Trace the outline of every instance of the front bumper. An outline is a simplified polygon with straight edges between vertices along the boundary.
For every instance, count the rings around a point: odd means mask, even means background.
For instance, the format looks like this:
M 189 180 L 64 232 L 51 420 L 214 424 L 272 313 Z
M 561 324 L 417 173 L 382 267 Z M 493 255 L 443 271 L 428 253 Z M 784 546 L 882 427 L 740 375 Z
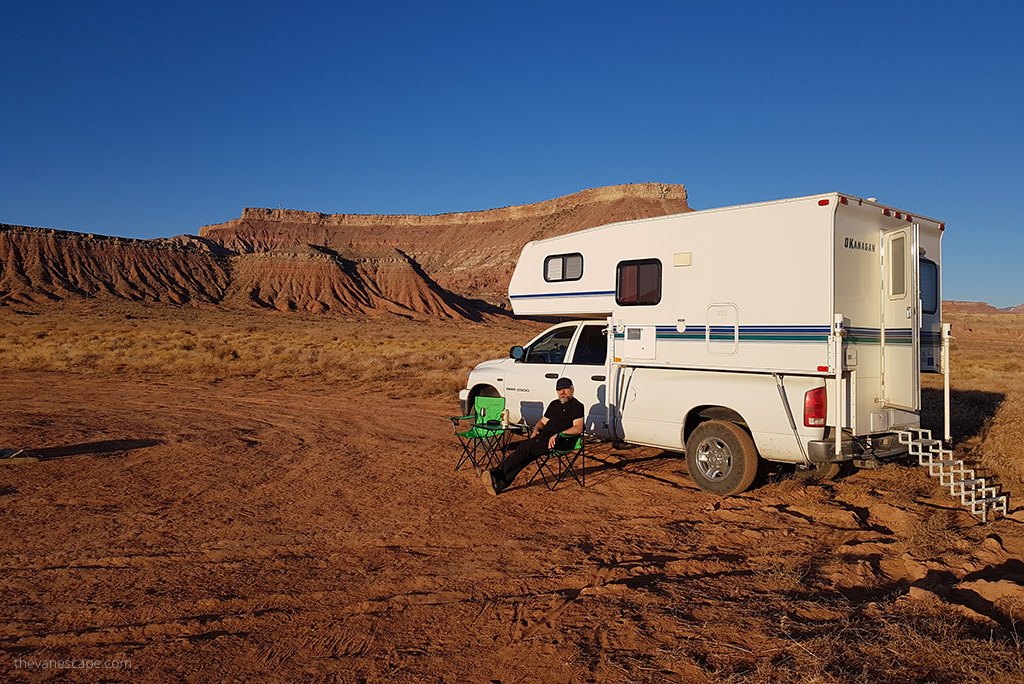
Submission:
M 907 445 L 899 443 L 897 435 L 891 433 L 854 438 L 844 438 L 841 443 L 841 453 L 837 455 L 835 451 L 835 441 L 831 439 L 827 440 L 813 440 L 808 443 L 808 458 L 813 463 L 839 462 L 862 458 L 873 459 L 882 459 L 900 456 L 907 453 Z

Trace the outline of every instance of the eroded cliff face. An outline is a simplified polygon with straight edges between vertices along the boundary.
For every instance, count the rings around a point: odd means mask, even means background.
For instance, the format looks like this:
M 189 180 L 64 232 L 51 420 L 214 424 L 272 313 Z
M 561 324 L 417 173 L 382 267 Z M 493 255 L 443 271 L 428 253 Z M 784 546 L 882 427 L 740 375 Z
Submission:
M 223 297 L 230 279 L 225 261 L 215 256 L 209 248 L 180 246 L 166 241 L 151 241 L 96 236 L 63 231 L 0 224 L 0 303 L 25 303 L 51 301 L 74 297 L 114 298 L 179 304 L 215 303 Z
M 618 221 L 689 211 L 683 186 L 647 183 L 593 189 L 541 203 L 484 211 L 427 216 L 323 214 L 289 210 L 245 209 L 240 219 L 202 228 L 198 236 L 137 240 L 0 224 L 0 305 L 85 297 L 312 312 L 317 314 L 388 313 L 415 318 L 480 319 L 482 310 L 507 306 L 507 285 L 521 248 L 528 242 Z
M 529 241 L 556 236 L 614 222 L 690 211 L 684 186 L 653 183 L 601 187 L 539 203 L 475 212 L 444 214 L 435 216 L 324 214 L 300 211 L 246 208 L 239 219 L 201 228 L 200 237 L 240 254 L 293 249 L 309 244 L 335 250 L 397 249 L 412 259 L 438 286 L 462 296 L 500 306 L 507 302 L 507 285 L 522 247 Z

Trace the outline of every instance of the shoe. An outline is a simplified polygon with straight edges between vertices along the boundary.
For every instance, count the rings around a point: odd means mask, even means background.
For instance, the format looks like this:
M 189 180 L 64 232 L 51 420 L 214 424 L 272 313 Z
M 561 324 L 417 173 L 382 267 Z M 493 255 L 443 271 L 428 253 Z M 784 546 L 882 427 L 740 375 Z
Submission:
M 500 493 L 501 489 L 495 476 L 491 470 L 485 470 L 481 476 L 481 480 L 489 493 L 495 496 Z

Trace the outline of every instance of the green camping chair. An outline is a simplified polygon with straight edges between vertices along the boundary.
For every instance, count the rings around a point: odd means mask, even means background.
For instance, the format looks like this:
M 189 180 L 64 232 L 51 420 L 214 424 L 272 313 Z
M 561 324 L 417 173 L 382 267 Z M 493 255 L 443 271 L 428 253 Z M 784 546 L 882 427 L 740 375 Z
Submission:
M 462 452 L 454 469 L 458 470 L 468 459 L 476 468 L 489 468 L 498 463 L 491 463 L 498 458 L 500 449 L 504 444 L 504 431 L 500 421 L 505 408 L 505 399 L 500 397 L 480 397 L 475 398 L 473 414 L 468 416 L 450 417 L 457 437 L 462 448 Z M 472 425 L 469 430 L 460 431 L 459 421 L 472 420 Z
M 553 490 L 563 479 L 570 475 L 581 487 L 585 487 L 585 452 L 583 435 L 559 433 L 555 446 L 536 460 L 537 470 L 526 484 L 530 484 L 539 475 L 549 490 Z M 576 461 L 580 461 L 579 474 L 577 474 Z

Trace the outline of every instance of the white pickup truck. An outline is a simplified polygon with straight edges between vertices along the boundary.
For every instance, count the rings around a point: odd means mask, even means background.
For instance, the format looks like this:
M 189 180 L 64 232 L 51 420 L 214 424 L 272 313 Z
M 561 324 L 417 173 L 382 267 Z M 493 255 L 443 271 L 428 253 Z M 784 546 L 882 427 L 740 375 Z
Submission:
M 753 482 L 760 458 L 815 468 L 822 477 L 836 474 L 839 461 L 851 459 L 865 448 L 881 457 L 902 451 L 891 435 L 879 436 L 858 446 L 847 442 L 841 455 L 836 456 L 825 425 L 826 387 L 823 377 L 792 375 L 781 378 L 768 373 L 725 373 L 713 370 L 623 366 L 608 353 L 618 354 L 616 340 L 608 341 L 608 322 L 583 320 L 558 324 L 546 330 L 524 346 L 513 346 L 508 358 L 484 361 L 467 374 L 467 387 L 459 392 L 462 415 L 468 415 L 476 396 L 504 397 L 512 422 L 536 423 L 556 396 L 555 381 L 564 375 L 573 381 L 576 397 L 585 407 L 585 431 L 588 435 L 686 453 L 690 475 L 702 489 L 727 496 L 745 490 Z

